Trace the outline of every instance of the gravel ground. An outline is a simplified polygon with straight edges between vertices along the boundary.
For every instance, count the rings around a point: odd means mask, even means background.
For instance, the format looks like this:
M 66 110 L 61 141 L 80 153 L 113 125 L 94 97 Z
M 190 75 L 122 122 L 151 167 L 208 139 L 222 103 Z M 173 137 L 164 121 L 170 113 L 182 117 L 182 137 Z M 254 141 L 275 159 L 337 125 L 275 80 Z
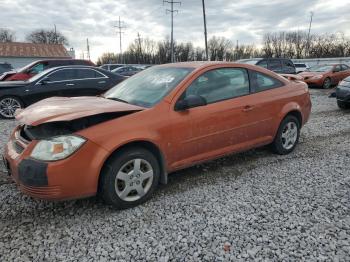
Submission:
M 21 194 L 11 182 L 0 183 L 0 261 L 50 261 L 54 260 L 77 261 L 105 261 L 109 260 L 128 261 L 195 261 L 268 260 L 349 261 L 350 253 L 350 113 L 338 110 L 334 99 L 329 99 L 323 90 L 312 90 L 313 112 L 310 122 L 303 128 L 300 144 L 294 152 L 287 156 L 276 156 L 264 148 L 230 156 L 171 175 L 169 184 L 160 188 L 150 202 L 129 210 L 117 211 L 105 206 L 94 198 L 67 202 L 53 203 L 35 200 Z M 14 123 L 9 121 L 1 121 L 0 150 Z

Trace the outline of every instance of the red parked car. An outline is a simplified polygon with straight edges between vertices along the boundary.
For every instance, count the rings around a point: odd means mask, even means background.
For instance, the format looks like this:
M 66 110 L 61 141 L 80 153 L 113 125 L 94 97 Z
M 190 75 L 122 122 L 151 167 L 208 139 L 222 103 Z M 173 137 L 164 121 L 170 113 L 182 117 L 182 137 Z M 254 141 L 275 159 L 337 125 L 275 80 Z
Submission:
M 49 68 L 51 68 L 61 66 L 78 65 L 93 66 L 97 66 L 92 62 L 87 60 L 69 59 L 51 59 L 49 60 L 41 60 L 33 62 L 22 68 L 16 71 L 17 70 L 10 71 L 0 75 L 0 81 L 22 81 L 26 80 L 43 71 Z

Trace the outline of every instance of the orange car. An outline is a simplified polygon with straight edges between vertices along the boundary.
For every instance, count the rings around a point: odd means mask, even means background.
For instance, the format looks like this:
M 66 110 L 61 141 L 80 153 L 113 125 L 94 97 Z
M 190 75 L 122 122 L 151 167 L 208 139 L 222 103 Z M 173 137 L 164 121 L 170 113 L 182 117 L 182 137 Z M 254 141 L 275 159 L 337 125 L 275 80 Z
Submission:
M 79 198 L 100 194 L 106 202 L 118 208 L 127 208 L 142 203 L 148 199 L 159 183 L 167 183 L 168 173 L 229 154 L 271 144 L 274 151 L 280 154 L 288 154 L 294 149 L 298 141 L 301 127 L 308 121 L 311 108 L 310 96 L 306 84 L 301 81 L 290 81 L 266 69 L 252 65 L 221 62 L 194 62 L 192 63 L 179 63 L 156 66 L 139 73 L 111 89 L 101 97 L 50 98 L 30 106 L 17 114 L 17 120 L 22 123 L 14 131 L 5 149 L 5 162 L 11 175 L 24 193 L 37 198 L 57 200 Z
M 334 85 L 336 85 L 342 80 L 350 75 L 350 67 L 344 64 L 332 64 L 330 65 L 316 65 L 311 67 L 307 70 L 299 74 L 300 76 L 304 77 L 304 81 L 311 87 L 321 87 L 327 89 Z

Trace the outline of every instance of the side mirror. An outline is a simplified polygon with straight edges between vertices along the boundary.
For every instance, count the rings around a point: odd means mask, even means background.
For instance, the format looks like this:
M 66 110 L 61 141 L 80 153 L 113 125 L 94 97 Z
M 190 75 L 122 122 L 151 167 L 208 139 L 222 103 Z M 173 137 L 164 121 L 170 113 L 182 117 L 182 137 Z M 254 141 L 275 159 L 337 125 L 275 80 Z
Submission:
M 177 101 L 175 105 L 175 111 L 181 111 L 196 107 L 208 105 L 206 99 L 201 96 L 195 95 L 190 95 L 184 99 L 180 100 Z
M 46 78 L 43 78 L 40 82 L 41 85 L 46 85 L 49 81 L 50 83 L 50 79 L 45 77 Z

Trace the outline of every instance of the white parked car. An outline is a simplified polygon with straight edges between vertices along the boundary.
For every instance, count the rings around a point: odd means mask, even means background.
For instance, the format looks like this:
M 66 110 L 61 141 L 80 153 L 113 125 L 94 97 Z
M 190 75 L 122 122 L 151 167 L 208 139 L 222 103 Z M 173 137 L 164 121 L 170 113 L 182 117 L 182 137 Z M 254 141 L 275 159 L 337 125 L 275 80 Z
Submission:
M 294 63 L 296 70 L 296 72 L 297 74 L 302 72 L 306 71 L 309 67 L 307 64 L 303 63 Z

